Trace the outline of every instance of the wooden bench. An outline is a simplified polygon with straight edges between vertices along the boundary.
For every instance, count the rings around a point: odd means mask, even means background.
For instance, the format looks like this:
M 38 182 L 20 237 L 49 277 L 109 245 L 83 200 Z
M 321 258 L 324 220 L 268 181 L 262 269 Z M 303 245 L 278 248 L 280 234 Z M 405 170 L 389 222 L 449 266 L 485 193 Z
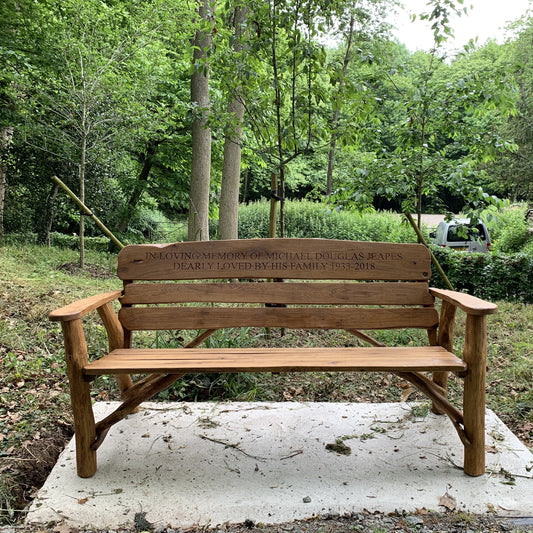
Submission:
M 394 373 L 413 384 L 431 399 L 434 411 L 449 416 L 464 446 L 464 472 L 475 477 L 485 472 L 485 450 L 484 437 L 486 354 L 487 347 L 486 316 L 497 311 L 497 306 L 466 294 L 429 288 L 430 255 L 423 245 L 362 242 L 314 239 L 257 239 L 230 241 L 188 242 L 164 245 L 135 245 L 124 248 L 118 255 L 118 276 L 123 282 L 123 289 L 87 298 L 52 312 L 49 317 L 62 325 L 76 437 L 77 471 L 80 477 L 91 477 L 97 470 L 96 453 L 111 426 L 136 410 L 140 404 L 167 387 L 185 374 L 208 372 L 382 371 Z M 331 348 L 196 348 L 217 329 L 243 327 L 347 330 L 371 346 Z M 89 385 L 95 377 L 104 374 L 116 375 L 124 403 L 113 413 L 95 424 Z M 184 348 L 162 349 L 135 347 L 132 341 L 133 332 L 143 330 L 190 330 L 200 330 L 199 335 Z M 92 310 L 97 310 L 107 331 L 110 352 L 90 363 L 81 319 Z M 388 347 L 361 330 L 420 328 L 428 331 L 428 345 L 424 347 Z M 462 411 L 445 398 L 449 372 L 456 372 L 464 381 L 464 398 Z M 466 313 L 466 330 L 462 358 L 455 356 L 452 348 L 455 316 L 458 308 Z M 117 314 L 110 302 L 119 299 L 121 307 Z M 134 382 L 130 374 L 148 375 Z M 435 306 L 435 297 L 441 301 L 440 316 Z

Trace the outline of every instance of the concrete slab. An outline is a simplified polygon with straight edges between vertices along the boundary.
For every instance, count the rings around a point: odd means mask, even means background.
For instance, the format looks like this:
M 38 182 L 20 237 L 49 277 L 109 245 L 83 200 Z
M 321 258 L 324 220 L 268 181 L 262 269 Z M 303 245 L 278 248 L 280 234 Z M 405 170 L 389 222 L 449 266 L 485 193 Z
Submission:
M 74 441 L 69 444 L 30 508 L 26 523 L 65 520 L 70 526 L 106 528 L 132 527 L 137 513 L 145 513 L 145 519 L 156 526 L 187 527 L 197 524 L 213 526 L 227 522 L 238 523 L 250 519 L 256 522 L 277 523 L 310 517 L 324 513 L 352 513 L 364 510 L 389 512 L 399 509 L 413 512 L 417 509 L 444 510 L 443 504 L 476 513 L 494 512 L 510 516 L 533 516 L 533 455 L 491 411 L 487 411 L 487 444 L 488 474 L 477 478 L 468 477 L 456 466 L 462 464 L 462 446 L 448 417 L 419 413 L 419 404 L 258 403 L 146 403 L 139 413 L 113 427 L 98 453 L 99 469 L 94 478 L 82 479 L 75 475 Z M 98 419 L 108 414 L 117 404 L 99 402 L 95 407 Z

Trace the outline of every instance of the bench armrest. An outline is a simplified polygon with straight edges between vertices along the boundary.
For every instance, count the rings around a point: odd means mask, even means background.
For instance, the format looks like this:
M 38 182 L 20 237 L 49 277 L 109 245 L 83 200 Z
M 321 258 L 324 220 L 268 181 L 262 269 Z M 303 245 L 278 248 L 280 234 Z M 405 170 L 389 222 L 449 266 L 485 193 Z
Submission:
M 497 313 L 497 305 L 490 302 L 485 301 L 474 296 L 454 291 L 443 289 L 438 289 L 430 288 L 429 290 L 432 295 L 449 303 L 461 309 L 468 314 L 473 315 L 482 316 Z
M 61 308 L 52 311 L 49 315 L 49 319 L 52 321 L 71 321 L 79 319 L 88 313 L 103 306 L 108 303 L 117 299 L 122 295 L 122 289 L 100 294 L 79 300 Z

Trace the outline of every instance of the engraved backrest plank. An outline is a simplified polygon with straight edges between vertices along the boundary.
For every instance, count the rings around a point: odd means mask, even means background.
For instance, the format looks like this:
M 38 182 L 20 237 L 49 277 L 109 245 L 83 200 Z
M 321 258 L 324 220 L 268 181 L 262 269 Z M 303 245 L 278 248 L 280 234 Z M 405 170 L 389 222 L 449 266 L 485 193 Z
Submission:
M 118 277 L 123 280 L 179 280 L 235 278 L 258 279 L 262 278 L 356 280 L 412 280 L 427 281 L 431 274 L 429 253 L 424 246 L 415 244 L 380 243 L 316 239 L 254 239 L 250 240 L 187 242 L 164 245 L 140 245 L 128 246 L 119 253 L 118 264 Z

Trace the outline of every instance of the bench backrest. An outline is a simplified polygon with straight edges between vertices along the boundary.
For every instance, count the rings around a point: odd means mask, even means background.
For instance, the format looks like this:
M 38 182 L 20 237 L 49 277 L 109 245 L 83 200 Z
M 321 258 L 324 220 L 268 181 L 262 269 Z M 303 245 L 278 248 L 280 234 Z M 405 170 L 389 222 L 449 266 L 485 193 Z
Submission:
M 235 327 L 279 327 L 317 329 L 382 329 L 408 327 L 434 329 L 438 323 L 438 315 L 433 306 L 434 300 L 427 289 L 431 272 L 429 251 L 423 246 L 415 244 L 380 243 L 314 239 L 254 239 L 251 240 L 187 242 L 164 245 L 135 245 L 124 248 L 118 257 L 118 275 L 124 282 L 124 295 L 121 299 L 120 321 L 127 330 L 213 329 Z M 285 283 L 268 283 L 272 280 L 283 280 Z

